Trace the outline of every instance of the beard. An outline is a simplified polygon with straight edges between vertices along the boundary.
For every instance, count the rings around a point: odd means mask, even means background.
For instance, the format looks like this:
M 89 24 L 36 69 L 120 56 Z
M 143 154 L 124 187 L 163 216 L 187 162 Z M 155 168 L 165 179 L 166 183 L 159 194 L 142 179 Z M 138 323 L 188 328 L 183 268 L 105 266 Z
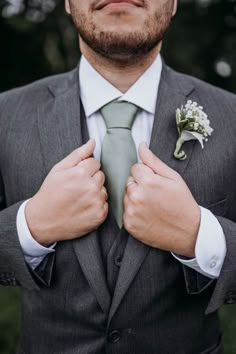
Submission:
M 96 53 L 107 59 L 120 64 L 132 64 L 139 61 L 146 56 L 155 48 L 160 44 L 170 24 L 172 17 L 173 5 L 172 1 L 167 0 L 162 6 L 159 11 L 149 16 L 140 30 L 136 31 L 130 31 L 127 33 L 116 31 L 107 31 L 99 26 L 90 18 L 72 6 L 72 18 L 79 35 L 86 44 Z

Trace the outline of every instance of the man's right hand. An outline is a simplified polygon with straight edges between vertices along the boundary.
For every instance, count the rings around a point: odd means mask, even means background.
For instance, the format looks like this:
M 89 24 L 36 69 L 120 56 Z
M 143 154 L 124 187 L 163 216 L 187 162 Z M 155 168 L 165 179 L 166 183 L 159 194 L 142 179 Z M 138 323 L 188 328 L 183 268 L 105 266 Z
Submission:
M 38 192 L 28 202 L 25 210 L 27 223 L 30 231 L 35 240 L 45 247 L 57 241 L 73 239 L 82 236 L 95 229 L 106 219 L 108 212 L 108 205 L 106 201 L 106 193 L 104 185 L 105 177 L 102 171 L 100 171 L 100 162 L 91 157 L 95 147 L 95 140 L 89 140 L 86 144 L 75 150 L 65 158 L 54 166 L 44 181 Z

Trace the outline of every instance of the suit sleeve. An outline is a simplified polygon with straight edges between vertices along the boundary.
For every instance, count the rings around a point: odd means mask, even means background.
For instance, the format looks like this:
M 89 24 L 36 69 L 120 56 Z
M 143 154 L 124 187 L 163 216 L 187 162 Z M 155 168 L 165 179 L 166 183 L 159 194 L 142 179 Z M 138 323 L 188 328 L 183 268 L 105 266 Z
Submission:
M 56 243 L 52 244 L 51 246 L 45 247 L 38 243 L 32 236 L 27 223 L 25 213 L 25 208 L 28 202 L 28 200 L 21 205 L 17 214 L 17 218 L 16 222 L 17 226 L 18 237 L 24 254 L 25 260 L 32 269 L 36 269 L 41 263 L 45 258 L 48 254 L 55 252 Z
M 214 290 L 206 311 L 207 314 L 216 311 L 221 305 L 226 304 L 231 304 L 236 303 L 236 223 L 229 220 L 223 217 L 217 217 L 221 225 L 224 232 L 226 238 L 227 254 L 219 277 L 215 284 Z
M 50 286 L 52 276 L 52 272 L 54 260 L 54 255 L 46 257 L 46 258 L 36 270 L 31 269 L 27 264 L 20 244 L 17 231 L 16 220 L 18 211 L 23 202 L 21 201 L 8 207 L 6 207 L 3 182 L 0 174 L 0 285 L 7 286 L 19 286 L 31 290 L 39 290 L 41 286 Z
M 210 287 L 212 288 L 211 297 L 209 301 L 208 305 L 206 309 L 206 314 L 212 313 L 220 308 L 224 304 L 232 304 L 236 303 L 236 223 L 227 219 L 223 217 L 217 216 L 217 218 L 224 232 L 226 243 L 227 253 L 218 279 L 211 279 L 185 266 L 183 268 L 187 290 L 190 295 L 197 295 L 205 290 Z
M 181 257 L 172 253 L 172 254 L 177 260 L 183 264 L 212 279 L 218 278 L 222 268 L 226 254 L 226 245 L 225 236 L 223 232 L 222 228 L 216 217 L 207 208 L 200 207 L 201 211 L 201 220 L 196 242 L 195 251 L 195 258 L 190 259 L 185 257 Z

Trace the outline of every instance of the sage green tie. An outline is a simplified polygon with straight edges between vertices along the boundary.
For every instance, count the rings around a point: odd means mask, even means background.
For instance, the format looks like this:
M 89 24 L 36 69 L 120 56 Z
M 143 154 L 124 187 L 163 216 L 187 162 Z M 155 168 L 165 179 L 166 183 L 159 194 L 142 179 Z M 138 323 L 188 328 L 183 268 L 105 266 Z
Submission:
M 120 229 L 122 227 L 123 211 L 123 200 L 125 192 L 125 187 L 127 179 L 130 174 L 131 167 L 137 162 L 137 156 L 135 144 L 131 134 L 131 128 L 138 110 L 138 107 L 130 103 L 121 101 L 113 101 L 101 109 L 101 113 L 104 119 L 107 129 L 106 135 L 105 135 L 102 146 L 101 159 L 102 169 L 106 177 L 106 185 L 109 197 L 109 203 Z

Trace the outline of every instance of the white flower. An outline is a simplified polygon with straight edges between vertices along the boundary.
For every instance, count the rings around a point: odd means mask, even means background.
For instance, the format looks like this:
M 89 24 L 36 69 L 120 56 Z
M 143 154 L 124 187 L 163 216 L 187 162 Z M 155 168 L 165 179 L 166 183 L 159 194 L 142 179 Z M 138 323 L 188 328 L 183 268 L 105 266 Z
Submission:
M 213 130 L 210 126 L 210 122 L 207 115 L 203 110 L 203 107 L 199 105 L 195 102 L 188 100 L 186 104 L 179 109 L 179 107 L 176 111 L 176 118 L 177 128 L 179 133 L 179 137 L 176 144 L 176 148 L 174 154 L 175 158 L 182 160 L 186 159 L 187 155 L 185 153 L 181 148 L 185 141 L 193 140 L 197 139 L 200 143 L 202 148 L 204 148 L 203 142 L 208 140 L 209 136 L 211 136 Z

